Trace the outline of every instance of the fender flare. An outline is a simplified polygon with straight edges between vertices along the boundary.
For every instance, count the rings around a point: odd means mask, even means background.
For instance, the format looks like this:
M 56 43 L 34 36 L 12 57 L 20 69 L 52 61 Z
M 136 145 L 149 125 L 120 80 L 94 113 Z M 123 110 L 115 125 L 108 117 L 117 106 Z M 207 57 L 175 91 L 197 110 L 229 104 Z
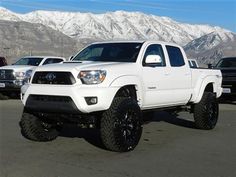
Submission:
M 201 99 L 208 84 L 213 84 L 213 92 L 215 93 L 217 92 L 216 83 L 217 81 L 215 77 L 213 76 L 208 76 L 204 78 L 203 78 L 200 83 L 199 81 L 197 85 L 200 85 L 194 89 L 194 92 L 196 96 L 192 98 L 194 100 L 191 100 L 195 103 L 199 103 Z
M 134 85 L 136 89 L 137 99 L 138 102 L 140 106 L 142 105 L 143 95 L 143 90 L 142 86 L 143 87 L 141 83 L 140 78 L 134 75 L 124 75 L 122 76 L 121 76 L 115 79 L 111 82 L 109 86 L 112 87 L 117 87 L 121 88 L 125 86 L 132 85 Z

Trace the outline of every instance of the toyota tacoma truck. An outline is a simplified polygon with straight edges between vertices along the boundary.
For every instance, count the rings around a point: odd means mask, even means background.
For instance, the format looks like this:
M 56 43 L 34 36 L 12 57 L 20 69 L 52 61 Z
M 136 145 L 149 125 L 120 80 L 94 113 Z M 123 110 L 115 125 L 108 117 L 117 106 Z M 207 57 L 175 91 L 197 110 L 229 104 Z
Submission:
M 27 56 L 20 59 L 15 63 L 11 65 L 0 67 L 0 93 L 12 95 L 16 95 L 16 94 L 20 95 L 20 90 L 21 86 L 25 84 L 28 80 L 33 70 L 34 69 L 38 66 L 49 64 L 62 62 L 66 60 L 65 59 L 60 57 L 46 56 Z
M 82 50 L 69 62 L 38 67 L 34 71 L 30 82 L 22 87 L 21 99 L 24 105 L 24 109 L 20 123 L 22 135 L 26 138 L 35 141 L 49 141 L 54 139 L 58 136 L 63 124 L 69 123 L 91 128 L 99 128 L 102 141 L 107 150 L 122 152 L 133 150 L 139 142 L 142 132 L 142 112 L 155 109 L 176 109 L 183 108 L 188 110 L 193 113 L 196 127 L 200 129 L 213 129 L 217 123 L 218 117 L 218 105 L 217 98 L 221 96 L 222 90 L 221 86 L 222 78 L 220 70 L 190 68 L 185 53 L 181 47 L 171 43 L 152 41 L 121 41 L 117 42 L 109 42 L 93 43 Z

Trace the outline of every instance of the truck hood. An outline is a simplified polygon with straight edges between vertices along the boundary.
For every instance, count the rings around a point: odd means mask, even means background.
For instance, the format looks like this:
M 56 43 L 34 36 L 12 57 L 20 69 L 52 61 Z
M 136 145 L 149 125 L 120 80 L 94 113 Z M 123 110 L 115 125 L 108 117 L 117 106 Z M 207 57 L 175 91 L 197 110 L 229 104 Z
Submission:
M 34 67 L 36 66 L 24 65 L 7 65 L 9 66 L 0 67 L 0 69 L 10 69 L 15 71 L 16 72 L 24 72 L 28 70 L 36 68 Z
M 77 71 L 78 72 L 82 70 L 110 70 L 115 71 L 117 67 L 118 68 L 121 69 L 122 67 L 122 70 L 126 68 L 129 68 L 136 64 L 137 63 L 119 62 L 97 62 L 89 61 L 86 61 L 82 62 L 66 62 L 58 64 L 52 64 L 38 67 L 36 70 L 37 71 L 69 71 L 73 72 Z
M 91 62 L 85 61 L 87 62 L 79 62 L 81 63 L 75 62 L 67 62 L 60 64 L 53 64 L 37 67 L 34 72 L 40 71 L 51 72 L 71 72 L 74 76 L 78 83 L 82 84 L 79 79 L 78 76 L 80 71 L 85 70 L 102 70 L 106 71 L 106 78 L 103 83 L 98 85 L 101 87 L 105 86 L 106 87 L 110 85 L 113 81 L 124 76 L 131 76 L 135 77 L 138 75 L 139 71 L 137 71 L 137 63 L 119 62 Z

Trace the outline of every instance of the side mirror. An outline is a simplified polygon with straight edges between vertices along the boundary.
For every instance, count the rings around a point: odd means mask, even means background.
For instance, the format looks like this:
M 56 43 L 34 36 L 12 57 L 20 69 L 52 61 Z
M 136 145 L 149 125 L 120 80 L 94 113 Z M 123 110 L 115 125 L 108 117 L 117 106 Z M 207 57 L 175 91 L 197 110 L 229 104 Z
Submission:
M 148 55 L 146 58 L 145 63 L 148 64 L 161 64 L 162 62 L 162 60 L 160 56 L 158 55 Z
M 69 61 L 70 61 L 75 57 L 73 55 L 69 57 Z

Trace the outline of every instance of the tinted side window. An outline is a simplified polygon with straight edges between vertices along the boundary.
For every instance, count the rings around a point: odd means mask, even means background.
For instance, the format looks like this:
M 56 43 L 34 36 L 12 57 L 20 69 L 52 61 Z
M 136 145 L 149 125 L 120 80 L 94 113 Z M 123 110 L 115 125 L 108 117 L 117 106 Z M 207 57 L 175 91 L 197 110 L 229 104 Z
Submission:
M 143 65 L 145 65 L 146 57 L 149 55 L 159 55 L 161 58 L 162 62 L 160 64 L 156 64 L 153 66 L 166 66 L 164 55 L 163 50 L 161 45 L 157 44 L 153 44 L 149 46 L 147 47 L 149 48 L 147 48 L 144 56 Z
M 166 46 L 170 61 L 171 66 L 176 67 L 185 65 L 184 59 L 181 51 L 178 47 L 170 46 Z
M 43 64 L 44 65 L 48 64 L 59 63 L 63 61 L 62 59 L 54 58 L 48 58 L 48 60 L 47 58 Z

